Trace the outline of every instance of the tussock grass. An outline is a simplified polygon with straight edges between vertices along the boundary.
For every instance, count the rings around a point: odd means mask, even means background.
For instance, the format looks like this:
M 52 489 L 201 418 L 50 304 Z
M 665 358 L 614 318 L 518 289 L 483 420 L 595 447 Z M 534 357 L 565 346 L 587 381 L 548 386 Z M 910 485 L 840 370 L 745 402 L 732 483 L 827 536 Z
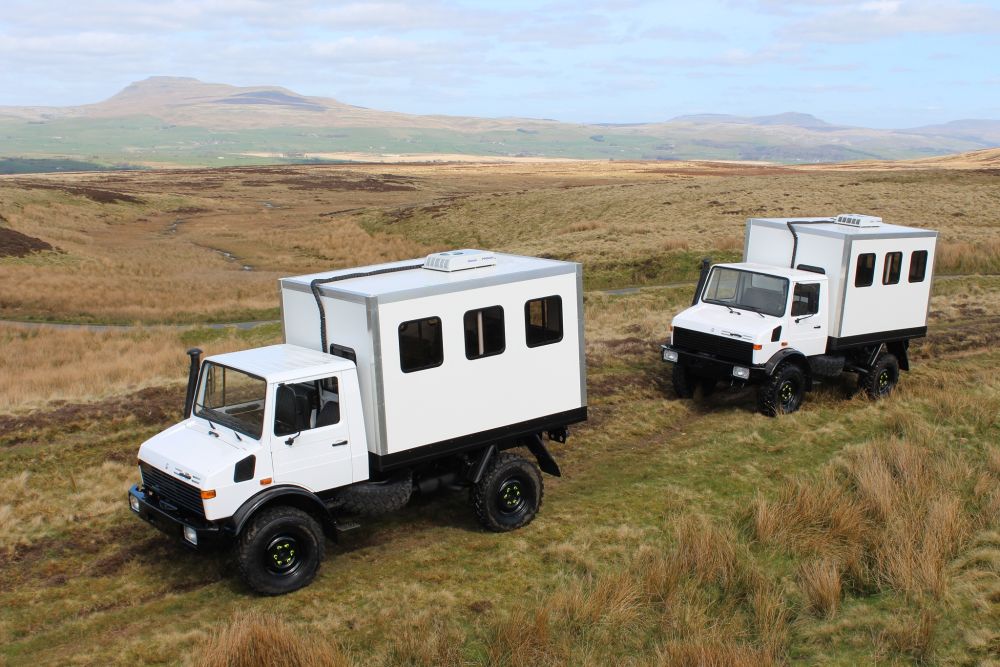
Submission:
M 195 667 L 258 667 L 264 665 L 286 665 L 290 667 L 350 667 L 351 664 L 343 654 L 329 643 L 310 640 L 305 634 L 275 615 L 255 610 L 239 611 L 228 624 L 213 634 L 198 651 L 193 652 Z
M 800 585 L 808 602 L 810 609 L 819 615 L 829 617 L 834 615 L 839 605 L 842 592 L 842 584 L 839 564 L 833 559 L 820 559 L 807 562 L 800 566 L 799 575 Z
M 827 556 L 822 566 L 810 565 L 801 574 L 808 598 L 822 610 L 830 610 L 828 600 L 841 574 L 847 574 L 853 586 L 862 590 L 871 588 L 899 590 L 913 596 L 929 595 L 940 597 L 945 591 L 945 565 L 953 557 L 967 534 L 968 513 L 948 482 L 948 460 L 935 460 L 928 451 L 893 438 L 848 451 L 820 477 L 791 482 L 774 502 L 758 498 L 750 515 L 755 536 L 764 543 L 780 545 L 799 553 Z

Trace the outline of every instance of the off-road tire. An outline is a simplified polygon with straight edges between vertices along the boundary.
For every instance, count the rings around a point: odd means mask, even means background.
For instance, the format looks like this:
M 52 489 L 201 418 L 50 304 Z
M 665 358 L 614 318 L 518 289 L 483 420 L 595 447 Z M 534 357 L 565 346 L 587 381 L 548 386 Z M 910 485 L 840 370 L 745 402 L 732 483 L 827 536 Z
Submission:
M 759 412 L 770 417 L 775 417 L 780 414 L 795 412 L 800 407 L 805 394 L 806 376 L 801 367 L 794 363 L 786 361 L 779 364 L 764 384 L 760 386 L 758 390 L 757 403 Z
M 530 523 L 540 509 L 544 490 L 541 473 L 536 464 L 520 456 L 505 451 L 496 455 L 478 483 L 473 487 L 471 496 L 473 507 L 479 521 L 486 529 L 496 532 L 505 532 L 520 528 Z
M 307 586 L 315 578 L 324 556 L 325 547 L 323 530 L 319 522 L 303 510 L 293 507 L 281 505 L 266 508 L 253 518 L 238 539 L 235 550 L 240 576 L 251 589 L 260 594 L 269 596 L 285 594 Z
M 684 399 L 693 397 L 696 384 L 696 378 L 683 366 L 679 363 L 674 363 L 672 371 L 672 386 L 678 398 Z
M 377 516 L 390 513 L 400 509 L 408 503 L 413 491 L 412 473 L 408 471 L 398 476 L 380 482 L 368 482 L 352 485 L 341 490 L 337 497 L 336 505 L 338 509 L 347 513 L 369 516 Z
M 899 363 L 894 354 L 884 352 L 878 356 L 874 365 L 869 372 L 859 377 L 859 385 L 869 398 L 876 400 L 887 397 L 891 394 L 899 379 Z

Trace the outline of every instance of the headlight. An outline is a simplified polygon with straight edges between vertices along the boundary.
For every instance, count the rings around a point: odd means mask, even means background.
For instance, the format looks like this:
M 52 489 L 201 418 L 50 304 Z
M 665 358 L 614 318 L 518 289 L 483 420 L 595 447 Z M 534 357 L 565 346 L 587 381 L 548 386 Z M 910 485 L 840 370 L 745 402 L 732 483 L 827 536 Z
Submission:
M 136 496 L 129 494 L 129 500 L 130 506 L 132 510 L 138 513 L 140 510 L 140 506 L 138 498 Z
M 197 545 L 197 533 L 195 529 L 189 526 L 184 526 L 183 533 L 184 539 L 194 545 Z
M 676 363 L 679 357 L 677 351 L 666 347 L 662 347 L 662 357 L 663 361 L 668 362 L 672 362 Z
M 733 369 L 732 374 L 733 376 L 744 380 L 749 379 L 750 373 L 750 369 L 745 367 L 735 366 Z

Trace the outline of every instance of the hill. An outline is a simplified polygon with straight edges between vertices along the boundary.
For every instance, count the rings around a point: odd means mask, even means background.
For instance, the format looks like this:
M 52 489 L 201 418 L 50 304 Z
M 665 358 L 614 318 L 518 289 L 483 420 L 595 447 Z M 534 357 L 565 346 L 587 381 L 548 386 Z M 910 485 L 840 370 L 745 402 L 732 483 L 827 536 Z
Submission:
M 474 156 L 488 160 L 543 158 L 636 160 L 744 160 L 798 163 L 921 158 L 988 148 L 1000 144 L 1000 121 L 971 120 L 907 130 L 882 130 L 834 125 L 809 114 L 791 112 L 755 117 L 705 114 L 682 116 L 665 121 L 635 124 L 580 124 L 528 118 L 481 118 L 438 115 L 416 115 L 358 107 L 332 98 L 307 96 L 276 86 L 239 87 L 182 77 L 153 77 L 132 84 L 103 102 L 71 107 L 0 107 L 0 130 L 4 137 L 4 157 L 57 160 L 62 171 L 67 159 L 106 165 L 126 164 L 152 166 L 219 166 L 308 161 L 397 161 L 402 156 L 420 156 L 430 160 L 449 160 L 457 156 Z

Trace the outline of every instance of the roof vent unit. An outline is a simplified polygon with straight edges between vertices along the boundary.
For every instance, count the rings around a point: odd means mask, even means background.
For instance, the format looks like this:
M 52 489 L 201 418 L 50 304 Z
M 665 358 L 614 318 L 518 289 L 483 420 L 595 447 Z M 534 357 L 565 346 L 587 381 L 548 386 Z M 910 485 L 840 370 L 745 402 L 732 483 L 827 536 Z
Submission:
M 882 217 L 866 215 L 848 213 L 849 214 L 839 214 L 836 218 L 835 223 L 857 228 L 873 228 L 882 226 Z
M 469 269 L 491 266 L 496 265 L 496 255 L 492 252 L 470 249 L 459 250 L 436 253 L 427 256 L 422 268 L 445 272 L 452 272 Z

